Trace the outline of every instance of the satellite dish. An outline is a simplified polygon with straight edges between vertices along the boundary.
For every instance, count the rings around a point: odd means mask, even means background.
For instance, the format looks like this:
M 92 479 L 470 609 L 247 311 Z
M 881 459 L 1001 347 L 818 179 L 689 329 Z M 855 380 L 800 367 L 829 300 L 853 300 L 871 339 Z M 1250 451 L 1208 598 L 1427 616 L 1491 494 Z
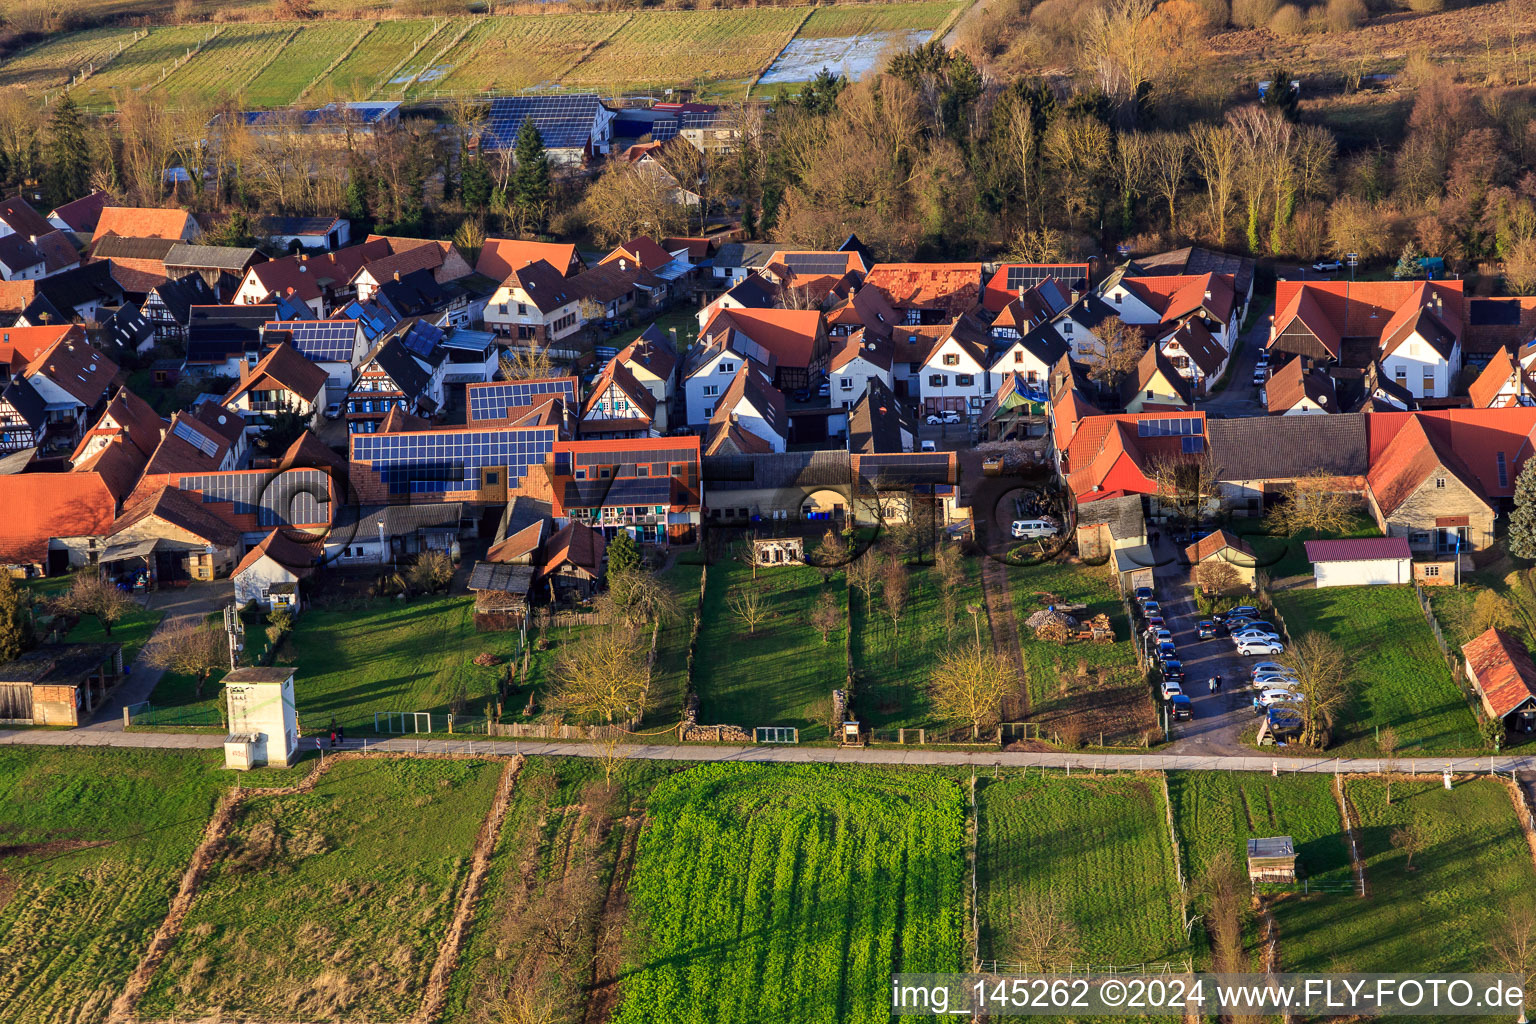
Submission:
M 221 414 L 217 417 L 217 422 L 222 425 L 226 423 L 226 419 L 225 415 Z

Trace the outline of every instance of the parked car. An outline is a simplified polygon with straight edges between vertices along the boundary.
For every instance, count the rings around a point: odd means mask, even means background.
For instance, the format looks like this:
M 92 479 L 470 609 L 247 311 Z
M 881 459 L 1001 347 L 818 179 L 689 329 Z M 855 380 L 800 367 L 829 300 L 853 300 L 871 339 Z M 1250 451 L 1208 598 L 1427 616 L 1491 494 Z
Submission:
M 1160 659 L 1177 658 L 1177 653 L 1175 645 L 1170 641 L 1159 642 L 1157 654 Z
M 803 388 L 793 391 L 792 400 L 797 403 L 804 403 L 809 402 L 812 393 L 809 388 Z
M 1170 718 L 1177 720 L 1188 720 L 1193 718 L 1192 709 L 1192 702 L 1188 696 L 1181 693 L 1168 698 L 1166 704 Z
M 1270 707 L 1281 704 L 1299 703 L 1303 701 L 1303 696 L 1286 689 L 1275 688 L 1264 690 L 1257 698 L 1263 707 Z
M 920 443 L 920 450 L 923 452 L 936 452 L 936 442 L 932 440 L 922 440 Z
M 1186 677 L 1181 662 L 1177 659 L 1167 659 L 1161 663 L 1161 672 L 1165 680 L 1177 680 L 1181 681 Z
M 1342 263 L 1338 260 L 1322 260 L 1312 264 L 1311 269 L 1317 272 L 1338 272 L 1342 267 Z
M 1281 634 L 1277 629 L 1267 623 L 1260 621 L 1249 621 L 1231 629 L 1231 635 L 1235 637 L 1251 635 L 1255 633 L 1279 638 Z
M 1012 522 L 1012 537 L 1017 538 L 1040 538 L 1056 536 L 1060 531 L 1059 526 L 1052 521 L 1044 519 L 1023 519 Z
M 1241 643 L 1251 640 L 1268 640 L 1277 641 L 1281 639 L 1278 634 L 1271 631 L 1259 629 L 1243 629 L 1232 634 L 1233 643 Z
M 1279 663 L 1271 661 L 1264 661 L 1254 664 L 1251 668 L 1251 675 L 1255 677 L 1268 672 L 1292 672 L 1290 668 Z
M 1204 639 L 1215 638 L 1218 634 L 1218 627 L 1216 623 L 1211 620 L 1204 619 L 1197 622 L 1197 635 L 1199 639 Z
M 1148 602 L 1154 601 L 1155 593 L 1152 587 L 1143 586 L 1136 588 L 1134 597 L 1137 603 L 1144 608 Z
M 1283 644 L 1277 639 L 1245 639 L 1237 641 L 1237 652 L 1243 656 L 1249 656 L 1283 654 L 1285 649 Z
M 1148 624 L 1152 627 L 1162 627 L 1166 625 L 1164 618 L 1159 614 L 1151 614 L 1148 618 Z
M 1230 610 L 1228 614 L 1236 616 L 1249 617 L 1255 616 L 1259 613 L 1259 609 L 1255 606 L 1241 605 Z
M 1261 690 L 1276 687 L 1291 687 L 1299 684 L 1299 678 L 1293 674 L 1281 673 L 1265 673 L 1254 678 L 1252 688 Z
M 1145 614 L 1149 616 L 1160 615 L 1161 611 L 1159 602 L 1155 600 L 1147 600 L 1142 603 L 1142 609 Z
M 953 424 L 957 424 L 961 422 L 961 416 L 959 412 L 954 410 L 946 410 L 940 413 L 930 413 L 925 418 L 926 423 L 930 425 Z
M 1154 640 L 1159 643 L 1167 642 L 1173 643 L 1172 632 L 1167 627 L 1157 627 L 1148 629 Z
M 1182 695 L 1182 689 L 1178 682 L 1165 679 L 1162 684 L 1162 696 L 1165 701 L 1175 695 Z
M 817 394 L 819 397 L 826 398 L 830 396 L 830 387 L 829 382 L 823 381 L 819 386 L 817 390 Z
M 340 402 L 332 402 L 326 406 L 324 414 L 327 419 L 337 420 L 341 415 L 342 407 Z

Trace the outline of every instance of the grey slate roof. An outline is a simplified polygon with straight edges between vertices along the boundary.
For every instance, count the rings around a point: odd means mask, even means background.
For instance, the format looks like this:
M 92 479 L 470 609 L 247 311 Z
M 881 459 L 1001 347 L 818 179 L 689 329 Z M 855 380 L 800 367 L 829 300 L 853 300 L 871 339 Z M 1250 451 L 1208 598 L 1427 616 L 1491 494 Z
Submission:
M 177 242 L 164 254 L 163 261 L 167 267 L 190 267 L 219 269 L 237 273 L 242 272 L 250 262 L 259 258 L 259 251 L 254 248 L 202 245 Z
M 720 246 L 715 255 L 714 267 L 734 267 L 760 269 L 766 266 L 769 258 L 773 253 L 782 249 L 796 248 L 786 244 L 751 242 L 743 243 L 727 243 Z
M 481 562 L 477 562 L 473 567 L 466 589 L 473 591 L 494 591 L 526 595 L 530 589 L 534 571 L 534 566 Z
M 376 538 L 381 523 L 387 537 L 404 536 L 423 529 L 458 529 L 463 512 L 462 502 L 440 504 L 389 505 L 379 506 L 347 506 L 342 509 L 332 530 L 332 536 L 354 536 L 359 539 Z
M 1209 449 L 1222 480 L 1292 479 L 1306 476 L 1320 469 L 1336 475 L 1357 476 L 1367 473 L 1369 448 L 1363 413 L 1288 417 L 1250 417 L 1234 419 L 1207 419 L 1206 429 Z
M 1102 499 L 1078 504 L 1076 518 L 1078 527 L 1107 524 L 1113 537 L 1120 540 L 1143 536 L 1146 532 L 1141 495 L 1126 495 L 1118 497 Z

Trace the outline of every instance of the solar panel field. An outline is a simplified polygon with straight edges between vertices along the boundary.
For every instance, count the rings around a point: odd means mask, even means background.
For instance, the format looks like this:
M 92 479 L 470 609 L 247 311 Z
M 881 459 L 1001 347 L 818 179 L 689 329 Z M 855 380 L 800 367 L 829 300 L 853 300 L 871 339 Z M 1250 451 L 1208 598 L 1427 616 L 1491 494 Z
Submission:
M 563 14 L 370 21 L 356 20 L 98 29 L 57 36 L 0 62 L 0 83 L 36 93 L 55 92 L 88 67 L 96 70 L 72 91 L 77 104 L 94 109 L 109 109 L 123 90 L 148 90 L 172 102 L 212 101 L 239 95 L 250 108 L 282 106 L 303 100 L 417 99 L 557 89 L 614 93 L 680 86 L 695 88 L 702 99 L 741 96 L 796 43 L 848 43 L 876 54 L 893 41 L 915 39 L 948 23 L 960 4 L 943 0 L 816 7 L 642 12 L 633 14 Z M 774 71 L 774 82 L 806 80 L 820 70 L 803 61 Z

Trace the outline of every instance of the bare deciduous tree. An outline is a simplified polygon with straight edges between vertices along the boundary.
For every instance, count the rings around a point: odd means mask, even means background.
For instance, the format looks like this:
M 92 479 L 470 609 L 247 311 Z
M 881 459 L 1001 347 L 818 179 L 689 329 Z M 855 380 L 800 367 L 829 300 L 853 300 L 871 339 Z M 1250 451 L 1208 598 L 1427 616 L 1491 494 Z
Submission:
M 1214 222 L 1217 246 L 1225 245 L 1227 238 L 1227 215 L 1236 186 L 1235 179 L 1239 157 L 1238 142 L 1235 133 L 1226 125 L 1198 125 L 1191 132 L 1191 142 L 1196 166 L 1206 186 L 1209 210 Z
M 863 597 L 867 614 L 871 609 L 874 592 L 879 588 L 884 571 L 885 558 L 877 549 L 872 548 L 848 563 L 845 569 L 845 576 L 849 586 L 858 591 Z
M 886 611 L 892 620 L 894 633 L 897 641 L 896 649 L 899 658 L 899 626 L 907 606 L 910 593 L 908 576 L 906 566 L 898 559 L 891 559 L 885 564 L 881 577 L 881 592 Z
M 1384 760 L 1385 788 L 1386 805 L 1391 807 L 1392 797 L 1392 786 L 1394 767 L 1394 757 L 1399 744 L 1399 738 L 1395 728 L 1388 726 L 1379 730 L 1376 736 L 1375 744 L 1379 753 Z
M 547 347 L 531 344 L 512 347 L 501 355 L 499 362 L 502 378 L 507 380 L 543 379 L 552 376 L 554 371 L 553 361 Z
M 1290 688 L 1302 697 L 1300 708 L 1306 724 L 1300 742 L 1320 748 L 1327 748 L 1333 726 L 1351 698 L 1350 660 L 1338 643 L 1329 635 L 1311 631 L 1293 643 L 1284 661 L 1294 672 L 1298 681 Z
M 1324 470 L 1319 470 L 1299 480 L 1287 498 L 1272 508 L 1266 517 L 1266 525 L 1275 533 L 1292 536 L 1308 531 L 1320 533 L 1341 533 L 1351 526 L 1360 503 L 1357 494 L 1349 490 L 1347 483 Z
M 1428 829 L 1416 816 L 1392 831 L 1390 838 L 1393 847 L 1405 855 L 1405 871 L 1410 872 L 1414 871 L 1413 862 L 1414 857 L 1423 852 L 1431 844 Z
M 454 568 L 452 560 L 448 553 L 442 551 L 435 550 L 422 553 L 406 573 L 406 577 L 412 589 L 420 593 L 436 593 L 445 587 L 452 579 Z
M 1207 862 L 1197 884 L 1212 945 L 1213 968 L 1221 973 L 1245 973 L 1249 968 L 1249 960 L 1244 942 L 1244 926 L 1248 908 L 1248 886 L 1240 875 L 1229 850 L 1221 849 Z
M 612 627 L 589 632 L 579 642 L 564 644 L 555 661 L 553 673 L 559 688 L 547 703 L 551 708 L 584 717 L 602 717 L 611 723 L 618 716 L 630 717 L 643 712 L 647 682 L 646 647 L 640 633 L 621 627 Z
M 1504 972 L 1517 975 L 1528 994 L 1536 984 L 1536 908 L 1528 902 L 1506 910 L 1502 931 L 1492 940 L 1491 947 L 1495 964 Z
M 734 587 L 727 598 L 727 605 L 748 629 L 750 635 L 754 634 L 757 627 L 766 619 L 768 612 L 766 601 L 762 589 L 754 585 Z
M 995 724 L 1000 718 L 1002 702 L 1017 685 L 1016 673 L 993 652 L 986 652 L 976 646 L 948 653 L 933 670 L 930 679 L 930 692 L 936 713 L 943 718 L 970 723 L 974 738 L 983 726 Z
M 823 591 L 810 615 L 810 624 L 820 633 L 823 644 L 828 643 L 832 632 L 842 624 L 842 612 L 832 594 Z
M 1015 938 L 1015 954 L 1020 963 L 1037 967 L 1043 972 L 1074 966 L 1081 959 L 1083 952 L 1079 930 L 1061 899 L 1051 892 L 1022 902 L 1012 916 L 1012 931 Z
M 230 652 L 228 635 L 219 624 L 185 621 L 156 632 L 141 650 L 140 657 L 148 665 L 195 678 L 195 695 L 200 698 L 207 679 L 212 672 L 229 667 Z
M 1103 354 L 1091 366 L 1088 376 L 1112 389 L 1118 388 L 1122 380 L 1136 372 L 1140 361 L 1146 350 L 1146 337 L 1139 328 L 1125 323 L 1117 314 L 1106 318 L 1094 329 L 1103 346 Z
M 53 603 L 59 610 L 73 615 L 92 615 L 100 623 L 106 636 L 110 638 L 113 625 L 120 621 L 137 606 L 131 597 L 108 579 L 90 572 L 85 572 L 75 578 L 68 590 Z
M 1190 141 L 1185 135 L 1174 132 L 1157 132 L 1149 136 L 1149 153 L 1151 185 L 1154 193 L 1166 203 L 1169 219 L 1169 232 L 1176 236 L 1178 232 L 1176 204 L 1188 172 Z
M 1217 559 L 1199 563 L 1195 568 L 1193 575 L 1198 586 L 1208 594 L 1217 595 L 1229 592 L 1244 586 L 1241 575 L 1233 565 L 1223 560 Z

